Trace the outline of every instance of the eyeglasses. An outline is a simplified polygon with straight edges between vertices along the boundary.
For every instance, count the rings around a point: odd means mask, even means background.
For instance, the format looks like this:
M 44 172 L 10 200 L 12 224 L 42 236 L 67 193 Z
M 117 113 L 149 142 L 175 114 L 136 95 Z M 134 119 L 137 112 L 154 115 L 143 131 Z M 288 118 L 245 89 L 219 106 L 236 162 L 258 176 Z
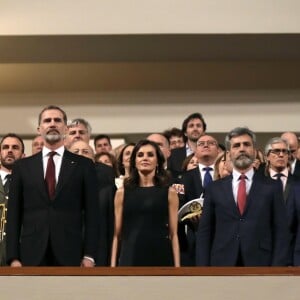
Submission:
M 217 144 L 217 142 L 216 141 L 212 141 L 208 140 L 210 141 L 199 141 L 197 144 L 197 146 L 202 147 L 206 146 L 204 145 L 211 146 L 216 146 Z
M 284 156 L 285 155 L 289 154 L 289 150 L 285 149 L 273 149 L 268 152 L 271 153 L 275 155 L 280 155 L 281 152 Z

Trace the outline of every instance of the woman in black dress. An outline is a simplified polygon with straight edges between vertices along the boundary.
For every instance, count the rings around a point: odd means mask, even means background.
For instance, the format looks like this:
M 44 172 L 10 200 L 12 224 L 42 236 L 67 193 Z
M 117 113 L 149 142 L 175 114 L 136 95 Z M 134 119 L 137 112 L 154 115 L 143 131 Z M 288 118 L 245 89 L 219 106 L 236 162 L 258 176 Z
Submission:
M 115 200 L 115 224 L 112 251 L 111 266 L 180 266 L 179 247 L 177 229 L 178 197 L 175 190 L 169 186 L 169 180 L 166 172 L 163 166 L 164 162 L 164 158 L 159 148 L 156 143 L 146 140 L 142 140 L 134 148 L 131 156 L 130 165 L 130 174 L 124 183 L 124 187 L 119 189 L 116 193 Z

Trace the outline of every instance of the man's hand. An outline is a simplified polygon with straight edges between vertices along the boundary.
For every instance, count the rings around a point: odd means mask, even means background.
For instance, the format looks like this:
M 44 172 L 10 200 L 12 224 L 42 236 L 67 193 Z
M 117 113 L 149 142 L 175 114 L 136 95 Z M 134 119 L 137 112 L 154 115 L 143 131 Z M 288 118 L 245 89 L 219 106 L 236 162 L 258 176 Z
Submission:
M 22 267 L 22 265 L 20 261 L 15 259 L 15 260 L 12 261 L 10 265 L 12 267 Z
M 81 267 L 94 267 L 95 265 L 95 263 L 89 259 L 85 258 L 84 257 L 81 263 Z

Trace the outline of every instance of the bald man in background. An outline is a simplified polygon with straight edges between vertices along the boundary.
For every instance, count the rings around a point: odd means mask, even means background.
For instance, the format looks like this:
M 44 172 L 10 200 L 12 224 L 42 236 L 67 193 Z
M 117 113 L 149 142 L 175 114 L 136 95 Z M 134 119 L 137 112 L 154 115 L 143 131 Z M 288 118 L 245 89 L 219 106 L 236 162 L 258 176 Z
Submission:
M 290 171 L 293 176 L 298 178 L 299 180 L 300 178 L 300 160 L 298 159 L 297 158 L 297 153 L 299 146 L 298 139 L 297 135 L 293 132 L 284 132 L 281 136 L 281 138 L 287 141 L 289 145 L 291 155 L 290 156 Z

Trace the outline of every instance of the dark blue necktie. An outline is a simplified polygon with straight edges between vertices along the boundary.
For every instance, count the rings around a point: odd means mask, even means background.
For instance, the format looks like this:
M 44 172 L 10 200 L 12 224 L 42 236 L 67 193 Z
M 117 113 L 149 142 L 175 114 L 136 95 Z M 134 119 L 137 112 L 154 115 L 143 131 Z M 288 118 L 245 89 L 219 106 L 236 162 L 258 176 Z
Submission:
M 209 183 L 213 181 L 210 172 L 210 171 L 214 170 L 210 167 L 206 167 L 202 169 L 204 170 L 202 171 L 205 171 L 203 184 L 203 186 L 205 189 Z
M 273 176 L 273 178 L 274 176 L 282 189 L 283 191 L 284 188 L 283 183 L 281 179 L 281 177 L 285 176 L 281 173 L 278 173 Z

